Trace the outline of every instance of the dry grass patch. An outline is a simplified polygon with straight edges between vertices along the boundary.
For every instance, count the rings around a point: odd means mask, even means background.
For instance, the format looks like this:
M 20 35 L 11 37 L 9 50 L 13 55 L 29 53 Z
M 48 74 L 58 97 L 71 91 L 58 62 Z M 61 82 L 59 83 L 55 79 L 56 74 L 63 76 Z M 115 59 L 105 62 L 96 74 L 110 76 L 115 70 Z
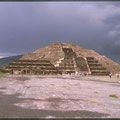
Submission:
M 67 88 L 67 86 L 62 86 L 63 88 Z
M 118 98 L 118 95 L 114 94 L 110 94 L 109 97 Z
M 6 75 L 4 73 L 0 73 L 0 77 L 2 77 Z
M 55 84 L 50 84 L 51 86 L 55 86 Z
M 90 103 L 94 103 L 98 104 L 98 102 L 96 101 L 89 101 Z
M 99 94 L 99 93 L 100 92 L 94 91 L 94 93 Z

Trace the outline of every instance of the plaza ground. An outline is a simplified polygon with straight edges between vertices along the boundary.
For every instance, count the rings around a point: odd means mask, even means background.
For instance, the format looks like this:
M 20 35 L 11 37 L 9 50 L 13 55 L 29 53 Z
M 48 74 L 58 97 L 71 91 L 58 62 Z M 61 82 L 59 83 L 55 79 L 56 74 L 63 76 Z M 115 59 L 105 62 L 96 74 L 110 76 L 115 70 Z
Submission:
M 38 76 L 18 75 L 7 75 L 9 76 L 0 77 L 0 118 L 120 118 L 120 78 L 118 79 L 114 75 L 110 80 L 109 76 L 77 76 L 73 75 L 71 76 L 67 75 L 57 76 Z

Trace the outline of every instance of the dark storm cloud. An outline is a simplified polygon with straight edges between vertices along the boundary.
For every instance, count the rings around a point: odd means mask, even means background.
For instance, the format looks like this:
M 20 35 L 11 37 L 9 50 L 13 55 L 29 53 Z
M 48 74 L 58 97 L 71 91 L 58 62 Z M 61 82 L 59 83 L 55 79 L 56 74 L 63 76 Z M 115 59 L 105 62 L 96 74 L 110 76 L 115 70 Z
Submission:
M 0 53 L 18 54 L 23 53 L 31 52 L 39 48 L 52 43 L 57 42 L 69 42 L 77 44 L 81 46 L 89 49 L 93 49 L 98 52 L 104 55 L 110 56 L 112 58 L 113 55 L 117 57 L 120 44 L 119 40 L 120 22 L 120 7 L 119 9 L 120 2 L 64 2 L 31 2 L 16 3 L 18 2 L 2 3 L 1 1 L 0 6 Z
M 104 20 L 106 21 L 104 21 L 105 23 L 108 27 L 107 26 L 108 30 L 108 41 L 106 40 L 104 45 L 103 46 L 103 50 L 102 48 L 101 52 L 107 55 L 115 58 L 115 56 L 117 60 L 118 58 L 120 62 L 120 15 L 113 15 L 115 16 L 111 16 Z

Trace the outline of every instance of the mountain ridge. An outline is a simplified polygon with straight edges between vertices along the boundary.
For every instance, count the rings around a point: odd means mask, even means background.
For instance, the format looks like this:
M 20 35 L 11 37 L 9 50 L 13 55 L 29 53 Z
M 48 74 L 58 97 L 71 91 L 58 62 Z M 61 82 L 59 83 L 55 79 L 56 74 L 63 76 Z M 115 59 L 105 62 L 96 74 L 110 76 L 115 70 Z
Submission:
M 3 67 L 7 66 L 9 62 L 14 62 L 12 61 L 20 59 L 23 55 L 15 55 L 17 56 L 12 56 L 1 58 L 0 59 L 0 67 Z

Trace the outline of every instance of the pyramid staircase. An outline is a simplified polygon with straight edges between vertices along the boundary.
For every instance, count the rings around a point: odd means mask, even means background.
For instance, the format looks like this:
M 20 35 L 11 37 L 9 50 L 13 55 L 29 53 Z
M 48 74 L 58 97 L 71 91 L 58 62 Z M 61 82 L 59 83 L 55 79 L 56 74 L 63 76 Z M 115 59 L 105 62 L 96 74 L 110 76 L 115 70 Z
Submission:
M 81 57 L 77 57 L 75 58 L 76 64 L 78 69 L 79 67 L 79 71 L 82 71 L 84 74 L 84 72 L 88 72 L 88 68 L 85 58 Z
M 57 67 L 56 65 L 57 69 L 61 72 L 60 73 L 64 74 L 68 74 L 75 73 L 74 65 L 72 60 L 65 58 L 63 60 L 62 59 Z
M 75 69 L 74 60 L 74 53 L 72 49 L 73 48 L 62 48 L 63 51 L 65 55 L 65 57 L 59 60 L 55 65 L 58 70 L 63 74 L 68 74 L 75 73 Z
M 45 60 L 16 60 L 13 62 L 8 64 L 10 65 L 6 66 L 8 67 L 6 68 L 14 73 L 14 71 L 19 71 L 19 73 L 24 74 L 39 74 L 43 75 L 50 74 L 60 74 L 60 72 L 55 68 L 56 67 L 49 62 L 51 61 Z
M 100 75 L 105 76 L 110 74 L 109 70 L 108 72 L 107 69 L 102 66 L 102 64 L 99 64 L 98 60 L 97 60 L 93 57 L 86 57 L 88 64 L 89 67 L 91 72 L 91 75 Z

